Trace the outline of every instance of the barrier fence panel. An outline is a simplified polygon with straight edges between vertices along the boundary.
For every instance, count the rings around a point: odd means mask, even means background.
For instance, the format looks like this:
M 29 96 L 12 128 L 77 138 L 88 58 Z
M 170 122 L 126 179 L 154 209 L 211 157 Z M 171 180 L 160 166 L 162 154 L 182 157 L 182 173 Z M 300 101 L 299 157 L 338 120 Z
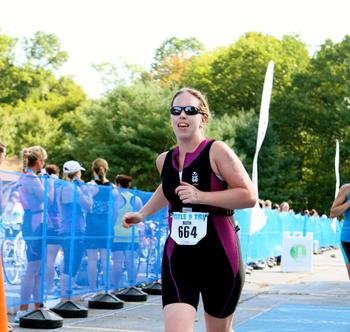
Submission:
M 264 208 L 264 212 L 267 218 L 266 225 L 260 231 L 250 235 L 249 233 L 250 213 L 250 209 L 244 209 L 235 211 L 235 217 L 236 223 L 240 226 L 240 230 L 239 234 L 244 261 L 247 263 L 282 255 L 282 240 L 284 231 L 293 232 L 301 232 L 305 235 L 309 232 L 313 233 L 314 240 L 318 242 L 318 247 L 327 247 L 331 246 L 338 247 L 339 243 L 341 228 L 343 223 L 326 217 L 310 217 L 292 213 L 284 212 L 279 213 L 277 210 L 272 210 Z
M 0 186 L 1 194 L 0 239 L 6 297 L 8 309 L 24 303 L 43 302 L 55 299 L 73 299 L 85 294 L 112 291 L 130 286 L 152 282 L 160 279 L 161 261 L 164 245 L 169 232 L 168 225 L 168 212 L 165 208 L 128 229 L 122 227 L 121 220 L 124 213 L 138 210 L 149 200 L 153 193 L 132 189 L 123 189 L 110 185 L 87 184 L 75 181 L 70 182 L 45 176 L 0 171 Z M 263 209 L 268 221 L 259 232 L 249 235 L 250 209 L 244 209 L 235 211 L 235 219 L 241 229 L 239 233 L 243 257 L 246 263 L 282 254 L 282 240 L 284 231 L 308 233 L 312 232 L 320 246 L 337 246 L 342 223 L 326 218 L 307 217 L 292 213 L 279 213 L 275 210 Z

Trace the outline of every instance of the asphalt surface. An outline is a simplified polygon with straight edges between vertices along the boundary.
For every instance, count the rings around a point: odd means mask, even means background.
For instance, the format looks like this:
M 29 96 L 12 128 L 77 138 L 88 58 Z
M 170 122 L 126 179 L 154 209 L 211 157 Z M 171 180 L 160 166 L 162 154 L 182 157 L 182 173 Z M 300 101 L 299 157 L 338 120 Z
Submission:
M 268 267 L 262 270 L 254 270 L 250 275 L 246 275 L 246 280 L 242 295 L 234 319 L 234 328 L 236 332 L 257 331 L 281 331 L 278 325 L 283 323 L 285 327 L 282 331 L 316 331 L 320 332 L 325 331 L 337 332 L 350 331 L 350 315 L 338 315 L 340 322 L 322 319 L 322 316 L 327 317 L 340 312 L 346 313 L 350 307 L 350 284 L 342 258 L 340 250 L 327 250 L 321 254 L 313 255 L 313 266 L 311 272 L 282 272 L 280 266 Z M 117 331 L 122 332 L 151 332 L 164 331 L 163 326 L 161 304 L 161 297 L 156 295 L 149 295 L 147 302 L 125 302 L 124 309 L 114 310 L 104 310 L 90 309 L 88 318 L 77 319 L 64 319 L 64 324 L 62 328 L 47 331 L 94 332 L 98 331 L 105 332 Z M 205 332 L 205 327 L 202 306 L 199 306 L 194 332 Z M 38 331 L 37 329 L 20 328 L 18 324 L 10 323 L 15 332 Z M 298 321 L 294 325 L 292 317 L 298 317 L 301 311 L 302 315 Z M 8 314 L 9 321 L 13 323 L 14 315 Z M 312 320 L 310 312 L 315 312 L 316 316 Z M 274 323 L 275 316 L 282 318 Z M 81 304 L 87 306 L 87 302 L 82 300 Z M 336 324 L 332 328 L 331 324 Z

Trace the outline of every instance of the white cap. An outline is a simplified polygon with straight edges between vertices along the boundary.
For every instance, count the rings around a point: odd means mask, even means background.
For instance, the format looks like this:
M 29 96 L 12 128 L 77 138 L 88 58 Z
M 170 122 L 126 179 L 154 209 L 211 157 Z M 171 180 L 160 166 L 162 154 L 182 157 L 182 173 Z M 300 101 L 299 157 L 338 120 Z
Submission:
M 69 174 L 75 173 L 81 170 L 84 171 L 85 171 L 85 167 L 84 169 L 77 161 L 71 160 L 66 162 L 65 162 L 63 166 L 63 171 L 64 173 Z

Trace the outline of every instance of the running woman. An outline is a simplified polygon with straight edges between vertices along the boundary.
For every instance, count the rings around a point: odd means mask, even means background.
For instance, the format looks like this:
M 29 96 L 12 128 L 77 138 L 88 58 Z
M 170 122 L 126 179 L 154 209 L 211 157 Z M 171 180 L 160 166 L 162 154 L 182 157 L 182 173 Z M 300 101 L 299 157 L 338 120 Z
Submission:
M 200 295 L 204 304 L 206 328 L 207 332 L 231 332 L 233 315 L 240 296 L 244 281 L 244 274 L 238 236 L 231 216 L 234 209 L 253 207 L 258 199 L 253 185 L 239 158 L 224 142 L 212 140 L 205 137 L 204 128 L 210 117 L 209 107 L 203 95 L 197 90 L 185 88 L 176 93 L 171 101 L 170 116 L 171 123 L 178 145 L 173 149 L 159 155 L 155 163 L 161 176 L 161 183 L 147 204 L 136 213 L 125 213 L 123 220 L 124 227 L 128 227 L 141 221 L 166 205 L 169 204 L 169 226 L 171 231 L 165 245 L 162 266 L 162 295 L 165 332 L 192 332 Z

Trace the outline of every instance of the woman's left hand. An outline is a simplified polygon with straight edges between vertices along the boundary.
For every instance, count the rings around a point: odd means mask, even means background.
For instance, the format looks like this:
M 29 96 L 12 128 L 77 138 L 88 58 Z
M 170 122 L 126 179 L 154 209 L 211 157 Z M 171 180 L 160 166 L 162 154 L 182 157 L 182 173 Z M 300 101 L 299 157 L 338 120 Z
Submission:
M 180 200 L 185 204 L 200 204 L 200 196 L 202 192 L 200 191 L 192 185 L 186 182 L 180 181 L 180 185 L 175 189 L 175 193 L 178 195 Z

